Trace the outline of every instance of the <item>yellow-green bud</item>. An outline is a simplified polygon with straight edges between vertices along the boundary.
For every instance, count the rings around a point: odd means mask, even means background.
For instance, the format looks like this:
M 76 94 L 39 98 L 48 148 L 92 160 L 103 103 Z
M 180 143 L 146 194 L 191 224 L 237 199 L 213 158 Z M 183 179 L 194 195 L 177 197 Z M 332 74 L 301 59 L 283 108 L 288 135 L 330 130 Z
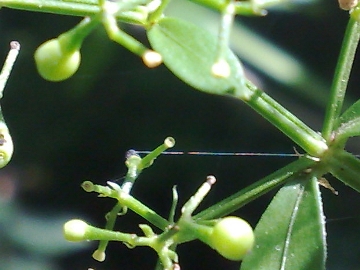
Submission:
M 64 235 L 66 240 L 74 242 L 87 240 L 86 235 L 87 231 L 90 226 L 85 222 L 76 218 L 65 223 L 63 229 Z
M 105 260 L 106 256 L 105 252 L 98 249 L 97 250 L 96 249 L 92 255 L 92 257 L 96 260 L 100 262 L 103 262 Z
M 34 55 L 35 60 L 37 69 L 40 75 L 45 79 L 51 81 L 61 81 L 67 79 L 73 75 L 78 69 L 80 64 L 81 59 L 80 50 L 68 51 L 67 48 L 60 43 L 58 38 L 56 39 L 52 39 L 46 42 L 39 46 Z

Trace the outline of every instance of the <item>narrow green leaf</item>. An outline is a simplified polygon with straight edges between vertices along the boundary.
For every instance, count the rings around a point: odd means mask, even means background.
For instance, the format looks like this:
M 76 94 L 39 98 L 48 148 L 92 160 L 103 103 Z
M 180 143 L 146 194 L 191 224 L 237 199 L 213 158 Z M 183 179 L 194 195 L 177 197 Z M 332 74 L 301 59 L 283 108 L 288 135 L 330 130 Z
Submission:
M 333 175 L 345 184 L 357 191 L 360 192 L 360 181 L 359 177 L 360 173 L 360 160 L 352 154 L 345 151 L 346 150 L 341 150 L 341 152 L 334 154 L 329 160 L 329 169 L 331 174 Z
M 314 176 L 310 181 L 302 178 L 295 182 L 292 182 L 281 188 L 270 204 L 260 220 L 255 230 L 255 237 L 256 241 L 255 246 L 251 253 L 245 257 L 241 269 L 244 270 L 287 270 L 314 269 L 318 270 L 325 269 L 326 246 L 324 217 L 322 210 L 322 203 L 317 180 Z
M 199 90 L 214 94 L 230 94 L 242 98 L 248 98 L 249 93 L 245 85 L 245 80 L 242 66 L 237 58 L 230 49 L 226 49 L 225 58 L 229 65 L 231 72 L 229 77 L 225 78 L 216 77 L 211 73 L 211 69 L 217 57 L 217 37 L 212 35 L 205 30 L 190 23 L 178 19 L 165 17 L 160 20 L 149 29 L 147 34 L 152 47 L 162 55 L 164 63 L 176 76 L 191 86 Z
M 336 133 L 336 139 L 339 140 L 343 140 L 349 138 L 349 137 L 358 136 L 360 135 L 360 100 L 359 100 L 353 104 L 350 108 L 345 111 L 339 119 L 338 122 Z

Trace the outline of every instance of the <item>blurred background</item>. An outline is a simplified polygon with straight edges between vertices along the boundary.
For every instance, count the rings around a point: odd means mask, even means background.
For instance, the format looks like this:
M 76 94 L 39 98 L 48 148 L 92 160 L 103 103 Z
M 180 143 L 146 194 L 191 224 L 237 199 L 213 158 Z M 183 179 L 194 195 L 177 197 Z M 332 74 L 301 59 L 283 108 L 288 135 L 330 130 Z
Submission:
M 108 248 L 106 262 L 98 263 L 90 257 L 98 243 L 67 243 L 62 237 L 62 225 L 70 218 L 81 218 L 96 226 L 104 226 L 104 214 L 112 208 L 114 201 L 81 191 L 80 185 L 85 179 L 101 184 L 123 177 L 126 173 L 125 154 L 128 149 L 151 150 L 160 145 L 166 136 L 173 136 L 177 143 L 173 150 L 184 151 L 258 152 L 293 153 L 293 143 L 243 103 L 234 99 L 206 94 L 190 88 L 175 77 L 163 66 L 152 70 L 145 68 L 140 59 L 109 40 L 101 26 L 87 38 L 82 48 L 82 62 L 79 71 L 69 80 L 58 83 L 47 82 L 37 74 L 32 55 L 40 44 L 73 27 L 82 18 L 4 9 L 0 9 L 0 59 L 5 59 L 11 39 L 21 42 L 22 49 L 1 101 L 4 115 L 14 140 L 15 150 L 12 162 L 0 172 L 0 269 L 9 270 L 28 269 L 56 270 L 69 269 L 121 269 L 126 270 L 153 269 L 156 262 L 156 253 L 141 247 L 130 250 L 122 243 L 111 243 Z M 336 1 L 313 0 L 303 1 L 298 0 L 270 10 L 267 17 L 237 17 L 233 32 L 232 47 L 242 60 L 249 78 L 315 130 L 320 130 L 334 69 L 349 14 L 339 9 Z M 293 158 L 275 157 L 233 157 L 172 155 L 159 157 L 153 166 L 143 172 L 133 190 L 133 195 L 164 216 L 168 215 L 172 198 L 172 186 L 177 185 L 181 206 L 211 173 L 219 180 L 201 206 L 203 209 L 291 162 Z M 360 195 L 329 176 L 328 180 L 339 193 L 337 197 L 328 190 L 322 188 L 328 235 L 328 270 L 359 269 L 360 217 L 356 206 L 360 204 Z M 204 244 L 195 241 L 178 247 L 182 269 L 239 269 L 239 264 L 224 259 Z M 217 31 L 218 14 L 183 0 L 176 0 L 169 7 L 166 14 L 189 19 L 206 27 L 211 31 Z M 234 213 L 246 219 L 254 226 L 275 193 L 275 190 Z M 126 217 L 119 220 L 117 228 L 122 231 L 140 233 L 137 224 L 144 221 L 130 212 Z M 358 100 L 359 71 L 360 65 L 357 58 L 349 85 L 348 102 Z M 124 29 L 146 44 L 146 35 L 142 29 L 128 25 Z M 353 139 L 347 150 L 360 154 L 360 144 Z

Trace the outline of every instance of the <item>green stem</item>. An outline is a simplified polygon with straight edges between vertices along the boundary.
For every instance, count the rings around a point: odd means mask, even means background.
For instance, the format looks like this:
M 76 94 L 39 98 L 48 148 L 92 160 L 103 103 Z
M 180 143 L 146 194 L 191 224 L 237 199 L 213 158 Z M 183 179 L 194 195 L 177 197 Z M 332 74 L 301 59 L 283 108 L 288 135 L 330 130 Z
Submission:
M 143 169 L 148 167 L 152 165 L 155 159 L 165 151 L 170 148 L 172 148 L 175 144 L 175 139 L 172 137 L 166 137 L 162 145 L 159 146 L 155 149 L 142 158 L 140 168 Z
M 322 132 L 323 137 L 328 141 L 331 140 L 331 134 L 333 130 L 337 120 L 341 113 L 342 107 L 347 86 L 354 59 L 360 36 L 360 28 L 359 23 L 354 18 L 350 17 L 349 23 L 348 23 L 339 57 L 335 72 L 330 94 L 330 99 L 327 107 L 324 124 Z M 316 86 L 313 87 L 316 89 Z
M 137 246 L 151 246 L 154 241 L 153 239 L 147 237 L 143 237 L 135 235 L 136 234 L 117 232 L 99 228 L 90 225 L 89 224 L 84 237 L 84 240 L 96 240 L 117 241 L 124 242 L 134 247 Z
M 169 222 L 165 219 L 159 215 L 153 210 L 148 207 L 133 197 L 127 194 L 124 196 L 118 195 L 117 198 L 120 204 L 121 204 L 127 207 L 157 227 L 163 230 L 169 225 Z
M 144 45 L 134 38 L 128 34 L 120 30 L 117 24 L 116 18 L 113 15 L 105 13 L 102 19 L 103 25 L 110 39 L 118 43 L 130 51 L 139 56 L 142 57 L 144 54 L 148 49 L 148 48 L 144 46 Z
M 194 220 L 201 220 L 218 218 L 224 216 L 233 212 L 250 202 L 273 189 L 284 183 L 297 177 L 301 174 L 308 169 L 313 167 L 319 163 L 313 160 L 306 157 L 302 157 L 279 170 L 258 181 L 234 194 L 214 205 L 201 212 L 194 216 Z
M 212 232 L 212 227 L 214 226 L 209 226 L 196 223 L 191 217 L 182 216 L 178 222 L 177 224 L 179 228 L 179 232 L 174 237 L 174 241 L 179 244 L 191 241 L 195 239 L 198 239 L 207 244 L 210 245 L 209 240 L 210 236 Z
M 92 16 L 100 13 L 101 11 L 97 1 L 91 0 L 85 0 L 81 1 L 77 0 L 68 1 L 50 0 L 0 0 L 0 7 L 5 7 L 14 9 L 55 14 L 62 15 L 79 16 L 83 17 L 88 16 Z M 142 24 L 146 24 L 146 17 L 142 12 L 132 11 L 126 11 L 116 14 L 116 18 L 121 21 L 131 23 Z
M 117 203 L 113 208 L 107 215 L 107 220 L 105 228 L 106 230 L 113 231 L 118 214 L 123 208 L 123 206 L 121 204 Z M 109 240 L 100 240 L 97 251 L 98 250 L 104 253 L 108 244 Z
M 4 89 L 9 77 L 14 64 L 18 55 L 20 48 L 20 44 L 16 41 L 12 41 L 10 44 L 10 50 L 7 56 L 4 64 L 0 73 L 0 100 L 3 96 L 3 93 Z M 3 120 L 2 114 L 0 110 L 0 119 Z
M 159 6 L 155 11 L 150 14 L 149 13 L 148 21 L 151 23 L 153 23 L 157 21 L 163 14 L 165 9 L 168 5 L 170 2 L 170 0 L 162 0 L 160 5 Z
M 215 177 L 213 176 L 208 176 L 206 182 L 203 183 L 193 196 L 191 196 L 189 200 L 186 202 L 182 208 L 182 216 L 190 218 L 192 214 L 208 193 L 210 191 L 211 187 L 216 181 Z
M 94 1 L 90 1 L 79 3 L 76 1 L 67 1 L 67 2 L 55 0 L 49 0 L 45 1 L 41 0 L 0 0 L 0 6 L 5 7 L 22 10 L 51 13 L 59 14 L 63 15 L 84 16 L 88 16 L 93 15 L 99 13 L 100 9 L 98 5 Z
M 168 219 L 170 223 L 174 223 L 175 213 L 176 215 L 176 209 L 178 202 L 178 194 L 176 188 L 176 186 L 173 186 L 172 191 L 173 195 L 173 199 L 171 207 L 169 213 L 169 217 Z
M 216 62 L 221 60 L 224 59 L 227 51 L 230 38 L 231 31 L 233 24 L 235 13 L 235 1 L 233 0 L 227 0 L 226 5 L 222 12 L 221 19 L 220 28 L 218 34 L 218 38 Z
M 249 1 L 236 1 L 235 6 L 235 13 L 240 15 L 249 16 L 260 15 L 264 15 L 267 13 L 262 10 L 257 10 L 253 3 Z M 225 7 L 225 1 L 202 0 L 201 0 L 191 0 L 191 1 L 200 5 L 205 6 L 218 11 L 223 11 Z
M 128 157 L 125 163 L 128 168 L 128 170 L 126 176 L 122 185 L 121 184 L 121 189 L 125 192 L 130 194 L 133 185 L 140 174 L 142 170 L 142 168 L 140 168 L 141 159 L 137 154 L 133 154 Z
M 68 31 L 62 34 L 58 37 L 58 39 L 64 51 L 68 52 L 72 54 L 76 51 L 80 50 L 82 44 L 84 39 L 88 36 L 93 29 L 101 23 L 101 17 L 98 15 L 96 15 L 92 17 L 86 17 L 77 25 Z
M 318 133 L 314 131 L 274 100 L 250 82 L 248 82 L 247 85 L 249 89 L 253 92 L 249 100 L 242 100 L 245 102 L 265 118 L 306 151 L 310 156 L 320 157 L 328 148 L 324 139 Z
M 114 183 L 108 182 L 113 188 L 107 187 L 108 186 L 95 185 L 89 181 L 85 181 L 82 185 L 83 189 L 88 192 L 96 192 L 103 196 L 112 198 L 117 199 L 120 205 L 127 207 L 160 229 L 165 230 L 169 223 L 168 221 L 159 215 L 153 210 L 148 207 L 130 195 L 123 191 L 122 191 L 120 187 Z

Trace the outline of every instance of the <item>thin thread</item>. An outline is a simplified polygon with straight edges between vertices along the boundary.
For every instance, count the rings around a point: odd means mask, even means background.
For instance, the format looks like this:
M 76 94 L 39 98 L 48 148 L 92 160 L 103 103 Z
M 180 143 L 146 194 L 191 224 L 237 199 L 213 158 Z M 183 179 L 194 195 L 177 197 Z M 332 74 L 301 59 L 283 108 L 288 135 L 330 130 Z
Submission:
M 211 156 L 252 156 L 273 157 L 299 157 L 303 156 L 303 154 L 293 153 L 274 153 L 244 152 L 217 152 L 197 151 L 165 151 L 161 153 L 164 155 L 190 155 Z M 150 151 L 146 151 L 140 150 L 142 151 L 134 150 L 139 154 L 148 154 L 152 152 Z
M 305 154 L 295 153 L 279 153 L 257 152 L 218 152 L 198 151 L 165 151 L 160 154 L 165 155 L 189 155 L 210 156 L 245 156 L 252 157 L 250 156 L 265 157 L 300 157 L 305 156 Z M 137 150 L 133 150 L 137 153 L 140 154 L 148 154 L 152 152 L 152 151 Z M 354 155 L 354 156 L 359 158 L 360 154 L 356 154 L 358 155 Z

